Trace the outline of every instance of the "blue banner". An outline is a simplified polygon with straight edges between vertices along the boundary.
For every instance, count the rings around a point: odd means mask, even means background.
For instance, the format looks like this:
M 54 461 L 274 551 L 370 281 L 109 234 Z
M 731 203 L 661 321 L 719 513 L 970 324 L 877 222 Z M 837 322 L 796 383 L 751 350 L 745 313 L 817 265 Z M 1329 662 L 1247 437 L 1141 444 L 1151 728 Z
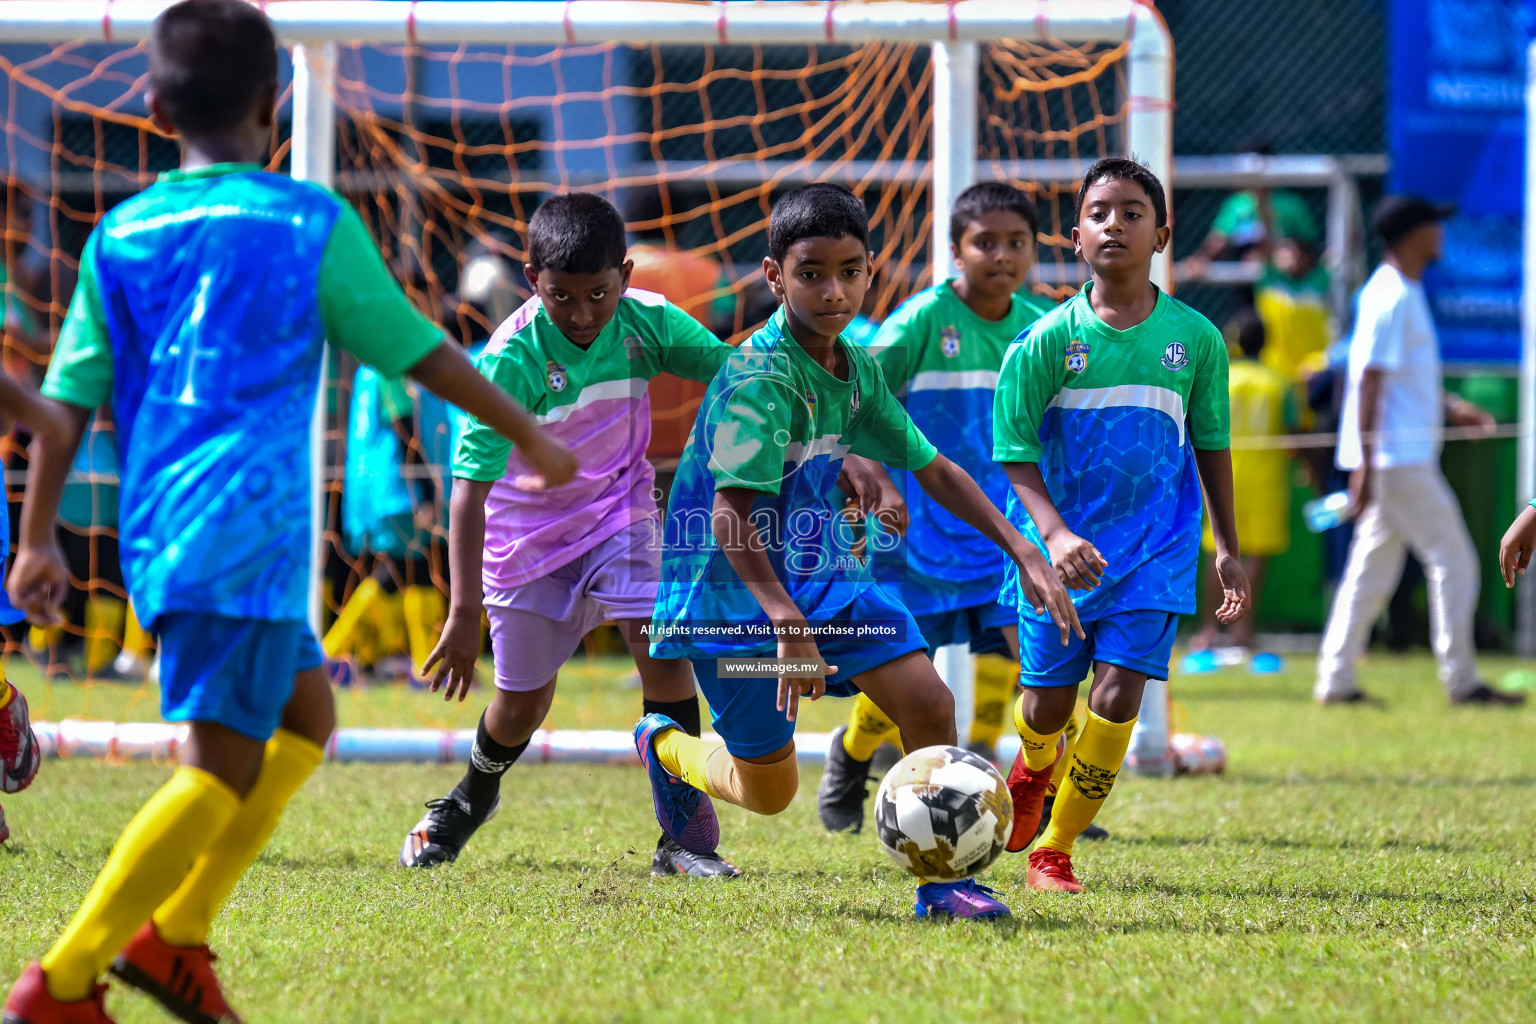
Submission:
M 1525 55 L 1536 19 L 1536 0 L 1393 0 L 1388 128 L 1391 161 L 1390 190 L 1458 204 L 1459 214 L 1447 223 L 1444 260 L 1425 276 L 1446 361 L 1457 362 L 1516 362 L 1520 354 L 1521 223 L 1523 198 Z

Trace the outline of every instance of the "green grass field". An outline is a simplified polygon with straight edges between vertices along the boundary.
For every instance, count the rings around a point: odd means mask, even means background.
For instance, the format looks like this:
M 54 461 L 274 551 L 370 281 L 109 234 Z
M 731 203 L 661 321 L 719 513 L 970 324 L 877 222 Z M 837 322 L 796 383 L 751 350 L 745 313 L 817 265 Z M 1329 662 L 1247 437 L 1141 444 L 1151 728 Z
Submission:
M 647 872 L 656 830 L 639 770 L 519 765 L 506 779 L 504 809 L 450 869 L 407 874 L 394 856 L 423 799 L 446 792 L 459 773 L 450 766 L 325 766 L 295 802 L 270 847 L 237 890 L 212 938 L 235 1005 L 253 1022 L 590 1021 L 1255 1021 L 1532 1021 L 1536 1003 L 1536 711 L 1448 710 L 1427 658 L 1375 658 L 1362 679 L 1388 706 L 1319 709 L 1310 702 L 1311 660 L 1293 658 L 1285 675 L 1258 678 L 1241 671 L 1174 680 L 1178 727 L 1221 735 L 1231 752 L 1225 777 L 1121 782 L 1102 817 L 1112 839 L 1079 848 L 1084 895 L 1032 895 L 1024 889 L 1023 857 L 1007 857 L 984 877 L 1009 897 L 1017 917 L 997 925 L 914 921 L 911 883 L 891 866 L 872 835 L 827 837 L 816 824 L 813 769 L 786 814 L 766 820 L 723 806 L 724 851 L 748 873 L 728 884 L 651 879 Z M 29 792 L 5 800 L 15 837 L 0 855 L 0 970 L 12 977 L 63 925 L 130 813 L 167 776 L 164 766 L 50 762 Z M 560 726 L 626 728 L 639 701 L 610 662 L 572 672 L 552 718 Z M 476 707 L 446 709 L 427 695 L 387 688 L 340 697 L 343 724 L 471 725 Z M 32 684 L 34 715 L 154 718 L 155 696 L 147 689 Z M 125 1024 L 164 1020 L 155 1006 L 121 991 L 108 1004 Z M 827 701 L 804 714 L 804 728 L 828 729 L 847 707 Z M 1484 665 L 1494 678 L 1517 666 L 1507 659 Z

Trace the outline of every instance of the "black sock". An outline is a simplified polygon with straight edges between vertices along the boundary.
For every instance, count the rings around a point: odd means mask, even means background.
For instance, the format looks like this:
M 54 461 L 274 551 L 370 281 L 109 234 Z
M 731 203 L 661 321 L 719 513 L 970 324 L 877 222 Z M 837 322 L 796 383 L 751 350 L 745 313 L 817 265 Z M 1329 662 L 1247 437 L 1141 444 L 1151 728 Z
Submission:
M 660 713 L 674 720 L 687 734 L 697 737 L 701 735 L 701 719 L 698 698 L 694 696 L 682 701 L 664 702 L 643 698 L 643 714 Z
M 498 796 L 501 778 L 528 746 L 528 740 L 513 746 L 502 745 L 491 737 L 486 727 L 484 713 L 479 722 L 466 773 L 452 794 L 476 809 L 488 808 Z

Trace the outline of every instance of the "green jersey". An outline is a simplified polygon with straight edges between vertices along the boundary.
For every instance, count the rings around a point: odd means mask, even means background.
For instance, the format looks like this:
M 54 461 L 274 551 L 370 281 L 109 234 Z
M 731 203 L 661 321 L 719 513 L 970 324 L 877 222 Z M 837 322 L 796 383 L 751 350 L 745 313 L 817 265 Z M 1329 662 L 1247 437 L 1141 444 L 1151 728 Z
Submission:
M 527 408 L 543 429 L 569 446 L 579 462 L 576 477 L 558 488 L 533 493 L 517 487 L 516 478 L 534 471 L 506 438 L 470 417 L 458 438 L 453 467 L 454 477 L 494 482 L 487 501 L 483 580 L 487 599 L 555 571 L 638 521 L 657 516 L 654 470 L 645 455 L 650 439 L 649 380 L 664 372 L 695 381 L 711 380 L 733 350 L 678 307 L 659 294 L 631 288 L 620 299 L 613 317 L 592 342 L 582 348 L 568 339 L 550 319 L 535 296 L 498 328 L 477 363 L 482 373 Z
M 1008 350 L 996 393 L 994 457 L 1000 462 L 1038 462 L 1050 495 L 1069 529 L 1094 544 L 1109 563 L 1101 584 L 1092 590 L 1072 592 L 1082 620 L 1093 620 L 1118 611 L 1147 610 L 1192 614 L 1202 512 L 1201 490 L 1192 450 L 1229 447 L 1228 358 L 1222 335 L 1207 319 L 1180 301 L 1160 292 L 1153 311 L 1143 322 L 1123 331 L 1110 327 L 1091 309 L 1091 281 L 1070 301 L 1045 315 Z M 1016 568 L 1010 562 L 1002 598 L 1027 617 L 1039 618 L 1021 597 Z M 1010 521 L 1045 551 L 1037 530 L 1015 495 L 1009 494 Z

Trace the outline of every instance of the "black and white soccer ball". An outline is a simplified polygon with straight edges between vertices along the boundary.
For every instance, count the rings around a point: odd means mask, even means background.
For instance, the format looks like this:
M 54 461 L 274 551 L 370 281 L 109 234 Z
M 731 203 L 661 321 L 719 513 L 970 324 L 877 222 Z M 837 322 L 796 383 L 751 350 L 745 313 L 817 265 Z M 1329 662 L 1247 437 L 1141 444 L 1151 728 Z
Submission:
M 909 753 L 887 773 L 877 792 L 875 815 L 880 843 L 897 864 L 927 882 L 954 882 L 976 875 L 992 864 L 1003 851 L 1012 827 L 1012 803 L 1004 778 L 990 762 L 979 755 L 954 746 L 935 745 Z

